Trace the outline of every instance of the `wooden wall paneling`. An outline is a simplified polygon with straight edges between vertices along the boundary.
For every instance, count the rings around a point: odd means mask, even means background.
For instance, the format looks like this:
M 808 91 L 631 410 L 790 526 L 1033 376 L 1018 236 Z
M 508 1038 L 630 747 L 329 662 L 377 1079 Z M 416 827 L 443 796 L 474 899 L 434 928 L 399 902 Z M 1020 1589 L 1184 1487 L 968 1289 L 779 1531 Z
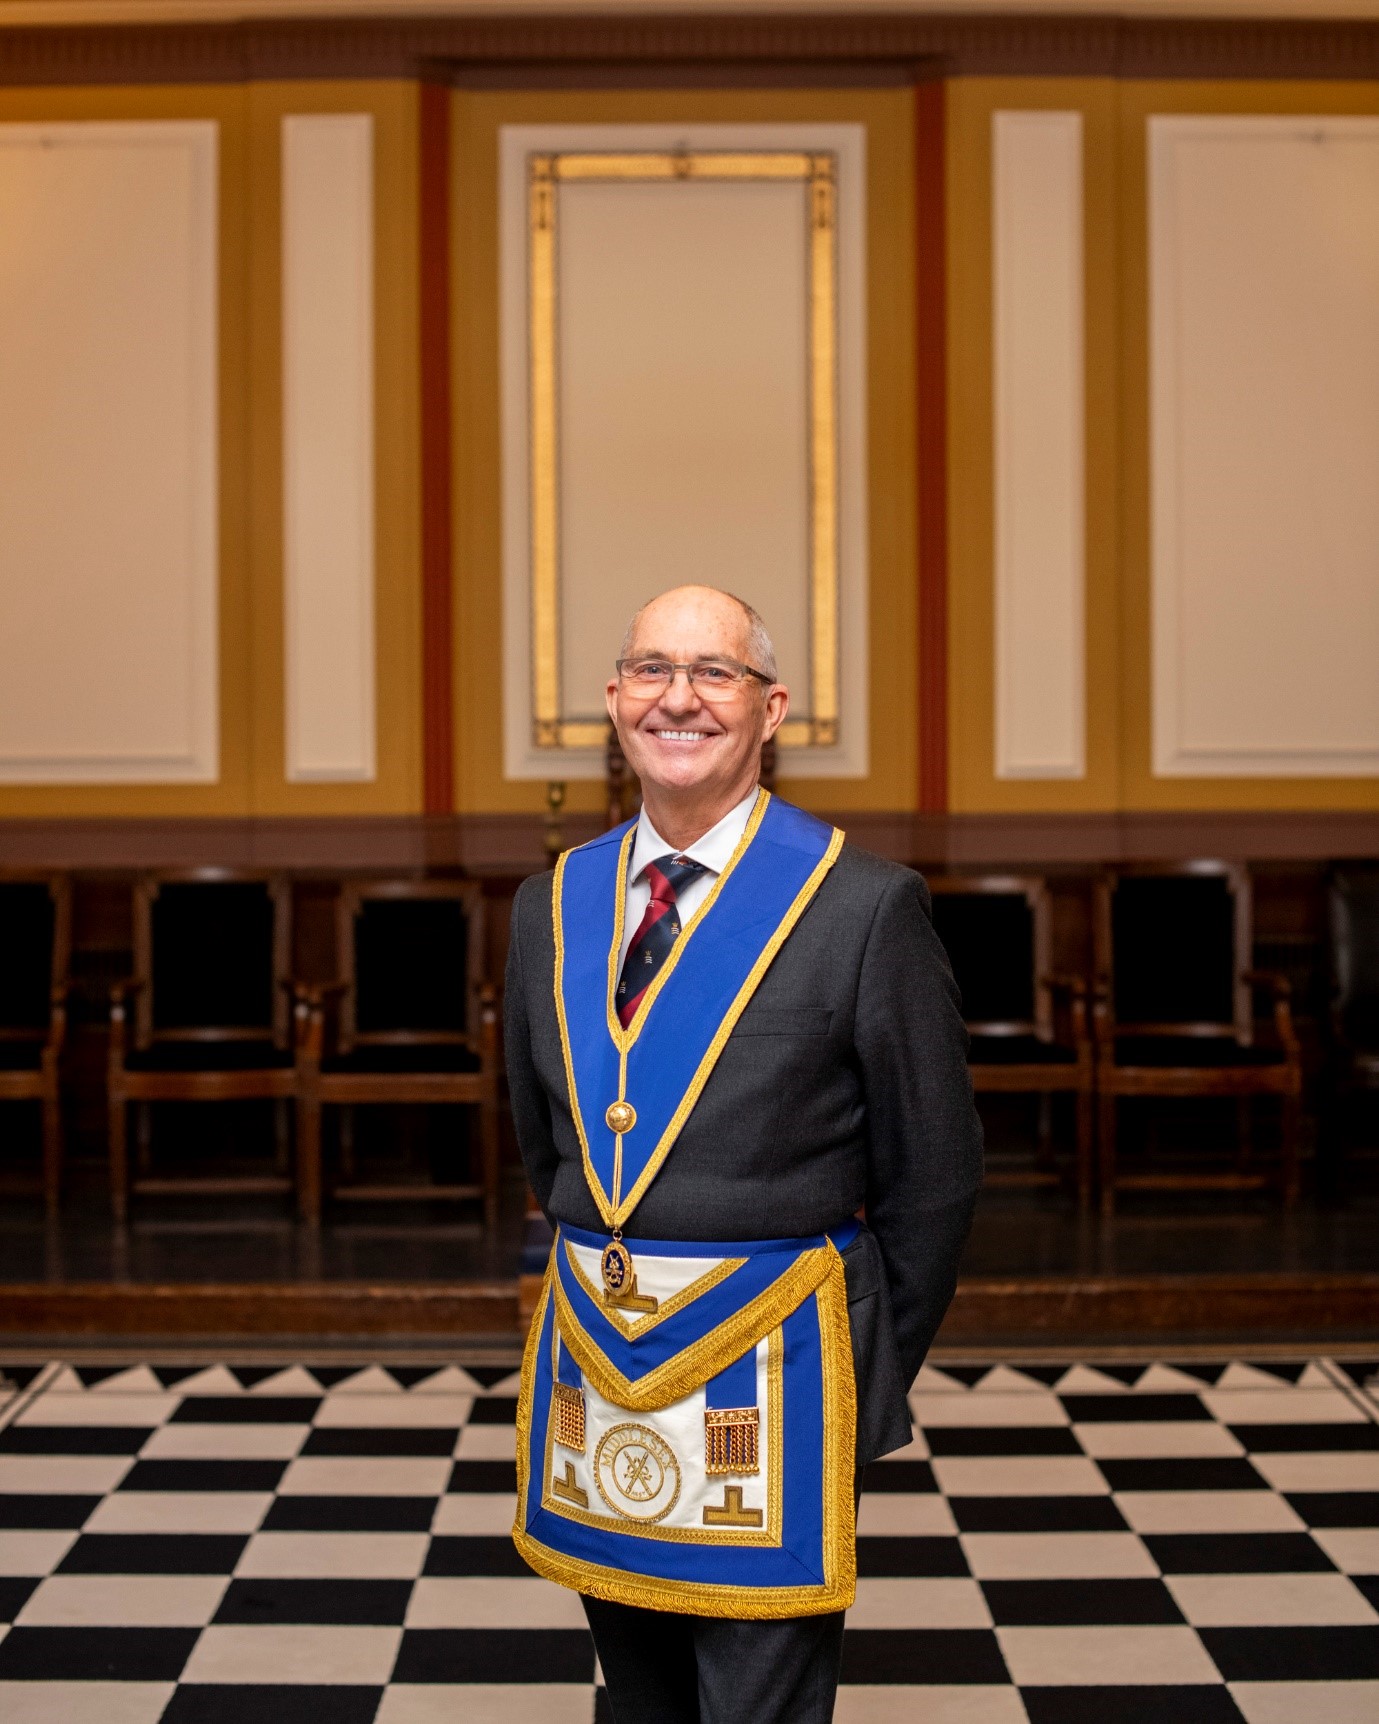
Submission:
M 1153 770 L 1151 636 L 1150 353 L 1146 123 L 1153 114 L 1379 115 L 1379 83 L 1238 81 L 1196 83 L 1127 81 L 1119 85 L 1120 233 L 1123 291 L 1120 338 L 1122 485 L 1122 603 L 1124 621 L 1119 671 L 1122 693 L 1122 804 L 1128 810 L 1379 810 L 1379 778 L 1217 777 L 1157 777 Z
M 447 83 L 423 81 L 419 95 L 419 163 L 420 185 L 419 238 L 419 352 L 421 408 L 423 807 L 428 816 L 450 814 L 455 798 L 453 640 L 452 430 L 451 345 L 451 96 Z
M 1119 745 L 1117 534 L 1119 513 L 1117 335 L 1118 296 L 1116 87 L 1110 79 L 952 79 L 948 96 L 949 651 L 950 809 L 962 814 L 1090 814 L 1117 806 Z M 998 111 L 1076 111 L 1082 118 L 1084 171 L 1085 553 L 1086 763 L 1081 778 L 1000 778 L 996 770 L 995 704 L 992 117 Z
M 947 320 L 947 202 L 946 85 L 940 78 L 926 78 L 915 85 L 916 289 L 916 405 L 918 548 L 919 810 L 927 815 L 947 812 L 949 793 L 948 439 Z
M 0 87 L 0 122 L 20 125 L 149 122 L 199 122 L 214 125 L 216 158 L 215 297 L 218 325 L 215 335 L 215 461 L 216 612 L 218 703 L 218 756 L 215 779 L 207 782 L 87 783 L 33 783 L 0 785 L 0 818 L 129 815 L 159 817 L 232 813 L 247 807 L 250 697 L 248 677 L 248 584 L 246 568 L 247 313 L 243 270 L 247 231 L 246 92 L 221 86 L 185 87 L 168 84 L 153 87 L 66 89 Z M 156 614 L 145 625 L 157 629 Z M 140 601 L 131 593 L 131 609 Z
M 243 259 L 252 295 L 252 384 L 253 790 L 246 812 L 269 816 L 404 816 L 421 812 L 422 796 L 420 412 L 418 374 L 418 92 L 413 83 L 377 81 L 338 83 L 256 83 L 250 87 L 252 242 Z M 284 116 L 369 115 L 373 129 L 374 331 L 374 666 L 376 697 L 376 767 L 372 779 L 290 783 L 285 769 L 285 705 L 281 135 Z

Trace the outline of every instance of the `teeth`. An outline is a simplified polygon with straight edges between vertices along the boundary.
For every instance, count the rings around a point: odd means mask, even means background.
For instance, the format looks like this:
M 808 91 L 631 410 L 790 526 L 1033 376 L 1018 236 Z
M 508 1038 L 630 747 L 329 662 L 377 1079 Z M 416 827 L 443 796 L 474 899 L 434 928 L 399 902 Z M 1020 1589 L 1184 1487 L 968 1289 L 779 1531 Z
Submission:
M 695 730 L 677 730 L 659 729 L 655 733 L 659 738 L 674 740 L 700 740 L 705 738 L 708 733 Z

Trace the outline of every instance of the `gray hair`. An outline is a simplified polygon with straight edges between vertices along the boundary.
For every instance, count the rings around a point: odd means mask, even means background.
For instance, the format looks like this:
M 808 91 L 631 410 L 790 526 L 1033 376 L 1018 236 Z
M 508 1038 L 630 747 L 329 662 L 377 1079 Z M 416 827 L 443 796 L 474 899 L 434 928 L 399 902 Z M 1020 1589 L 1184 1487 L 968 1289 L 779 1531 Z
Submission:
M 774 681 L 778 680 L 778 667 L 773 644 L 762 618 L 755 608 L 736 595 L 719 588 L 710 588 L 706 590 L 720 593 L 740 607 L 748 621 L 748 634 L 747 647 L 748 663 Z M 629 621 L 620 645 L 619 658 L 625 658 L 630 654 L 638 623 L 647 605 L 637 610 Z

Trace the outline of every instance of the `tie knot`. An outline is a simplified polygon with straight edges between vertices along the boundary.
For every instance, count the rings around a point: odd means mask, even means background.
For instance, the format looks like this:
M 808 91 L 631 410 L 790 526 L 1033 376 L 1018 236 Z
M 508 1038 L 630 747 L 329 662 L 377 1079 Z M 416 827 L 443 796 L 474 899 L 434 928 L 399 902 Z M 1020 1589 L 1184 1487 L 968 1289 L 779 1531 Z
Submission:
M 673 904 L 680 889 L 704 871 L 704 864 L 677 853 L 670 853 L 647 864 L 645 874 L 650 886 L 652 901 Z

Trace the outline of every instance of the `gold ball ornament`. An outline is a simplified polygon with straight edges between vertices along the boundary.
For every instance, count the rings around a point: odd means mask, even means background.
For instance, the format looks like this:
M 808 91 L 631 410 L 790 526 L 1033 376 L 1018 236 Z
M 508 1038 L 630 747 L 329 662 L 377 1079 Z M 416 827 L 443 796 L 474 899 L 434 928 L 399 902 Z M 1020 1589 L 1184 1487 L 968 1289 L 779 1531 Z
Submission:
M 610 1130 L 619 1135 L 627 1134 L 635 1125 L 637 1117 L 634 1107 L 626 1100 L 619 1100 L 609 1106 L 605 1115 L 605 1121 Z

